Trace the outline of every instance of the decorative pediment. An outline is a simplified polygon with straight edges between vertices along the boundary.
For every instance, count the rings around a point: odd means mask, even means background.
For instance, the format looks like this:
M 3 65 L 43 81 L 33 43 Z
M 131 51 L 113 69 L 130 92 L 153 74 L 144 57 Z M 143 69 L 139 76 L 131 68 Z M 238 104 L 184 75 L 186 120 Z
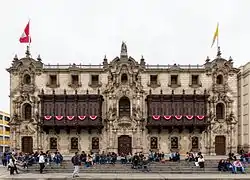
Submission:
M 228 96 L 226 95 L 228 94 L 223 93 L 219 93 L 213 96 L 211 96 L 211 102 L 216 102 L 214 103 L 221 101 L 227 103 L 231 103 L 234 101 Z

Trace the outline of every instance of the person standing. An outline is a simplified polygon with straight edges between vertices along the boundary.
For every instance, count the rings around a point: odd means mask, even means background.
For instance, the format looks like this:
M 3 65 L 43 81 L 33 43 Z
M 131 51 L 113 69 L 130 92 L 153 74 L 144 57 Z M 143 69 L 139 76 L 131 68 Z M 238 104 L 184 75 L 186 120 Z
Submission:
M 39 160 L 40 170 L 41 175 L 43 172 L 43 170 L 45 166 L 45 157 L 43 152 L 42 150 L 39 156 Z
M 78 152 L 75 152 L 75 156 L 73 156 L 71 160 L 73 165 L 74 165 L 73 178 L 75 177 L 79 177 L 79 168 L 81 164 L 80 157 L 78 154 Z

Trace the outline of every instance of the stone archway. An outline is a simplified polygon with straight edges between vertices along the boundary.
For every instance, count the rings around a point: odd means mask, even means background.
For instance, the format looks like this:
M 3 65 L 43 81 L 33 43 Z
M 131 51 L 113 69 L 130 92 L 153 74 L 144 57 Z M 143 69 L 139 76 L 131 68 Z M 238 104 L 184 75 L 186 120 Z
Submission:
M 218 135 L 220 136 L 216 136 L 215 139 L 215 151 L 216 155 L 225 155 L 226 153 L 226 140 L 225 136 L 224 136 Z
M 130 153 L 132 154 L 132 138 L 130 136 L 126 135 L 121 135 L 123 136 L 118 137 L 118 154 L 126 154 L 126 155 Z
M 33 153 L 33 138 L 30 136 L 25 136 L 23 137 L 22 138 L 22 152 L 27 153 Z

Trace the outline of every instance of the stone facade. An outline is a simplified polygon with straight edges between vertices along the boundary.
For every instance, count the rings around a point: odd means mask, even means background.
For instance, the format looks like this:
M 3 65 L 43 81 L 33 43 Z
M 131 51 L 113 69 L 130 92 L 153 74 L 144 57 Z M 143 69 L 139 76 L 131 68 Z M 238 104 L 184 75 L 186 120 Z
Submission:
M 231 151 L 236 152 L 239 145 L 247 145 L 249 148 L 249 141 L 242 142 L 246 135 L 243 133 L 245 124 L 237 120 L 242 119 L 238 114 L 238 91 L 237 76 L 239 69 L 234 68 L 232 59 L 226 60 L 222 58 L 219 48 L 216 59 L 210 61 L 208 57 L 204 65 L 146 65 L 143 56 L 139 62 L 128 56 L 126 43 L 122 43 L 120 56 L 109 62 L 105 57 L 103 61 L 103 65 L 50 65 L 43 64 L 40 55 L 36 60 L 31 58 L 27 48 L 26 57 L 19 59 L 15 57 L 11 67 L 7 69 L 10 74 L 10 85 L 11 127 L 12 147 L 17 150 L 22 151 L 24 147 L 28 143 L 32 145 L 33 150 L 46 150 L 50 149 L 50 138 L 57 138 L 57 147 L 62 153 L 66 154 L 71 153 L 70 149 L 71 145 L 70 138 L 77 137 L 79 142 L 78 149 L 82 151 L 91 151 L 93 145 L 91 140 L 94 136 L 99 138 L 99 147 L 100 151 L 111 152 L 118 152 L 118 138 L 124 135 L 128 135 L 131 139 L 132 153 L 142 151 L 146 153 L 151 147 L 151 141 L 155 136 L 158 151 L 167 153 L 171 151 L 171 142 L 172 137 L 177 137 L 178 148 L 181 153 L 189 152 L 192 147 L 192 138 L 198 137 L 198 150 L 206 154 L 225 154 Z M 46 134 L 41 127 L 41 106 L 39 95 L 43 89 L 46 94 L 50 94 L 54 91 L 55 94 L 62 94 L 66 91 L 69 94 L 74 94 L 76 89 L 79 94 L 86 94 L 86 90 L 90 94 L 95 94 L 100 93 L 104 99 L 102 109 L 102 118 L 104 126 L 101 132 L 95 131 L 91 133 L 84 131 L 77 133 L 73 128 L 68 133 L 63 129 L 59 133 L 55 133 L 52 129 Z M 184 89 L 186 94 L 189 94 L 202 94 L 206 91 L 209 95 L 207 105 L 207 111 L 205 115 L 209 124 L 204 131 L 201 132 L 195 129 L 192 132 L 187 129 L 180 131 L 174 127 L 171 131 L 162 131 L 159 133 L 156 129 L 149 133 L 146 127 L 148 115 L 147 105 L 145 101 L 149 93 L 156 94 L 171 94 L 173 90 L 177 94 L 182 94 Z M 129 116 L 119 116 L 119 106 L 120 98 L 129 98 L 130 106 Z M 72 84 L 72 79 L 73 75 L 77 75 L 79 83 L 76 85 Z M 55 81 L 54 87 L 50 85 L 51 81 Z M 98 81 L 96 84 L 91 81 Z M 27 114 L 30 109 L 31 114 Z

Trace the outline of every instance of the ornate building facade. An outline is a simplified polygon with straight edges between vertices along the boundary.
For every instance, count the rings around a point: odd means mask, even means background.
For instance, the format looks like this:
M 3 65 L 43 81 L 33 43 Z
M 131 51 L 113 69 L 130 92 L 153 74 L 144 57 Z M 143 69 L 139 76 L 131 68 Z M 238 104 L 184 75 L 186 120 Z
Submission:
M 219 48 L 217 56 L 214 60 L 207 59 L 204 65 L 146 65 L 143 57 L 138 61 L 128 56 L 126 43 L 122 43 L 120 56 L 109 62 L 105 57 L 102 65 L 44 65 L 39 55 L 37 59 L 32 59 L 28 48 L 25 57 L 20 59 L 15 56 L 12 65 L 7 70 L 10 74 L 11 135 L 13 148 L 19 151 L 29 152 L 39 150 L 53 150 L 57 149 L 64 154 L 69 154 L 77 150 L 84 151 L 99 151 L 124 153 L 147 152 L 151 150 L 162 152 L 178 151 L 182 153 L 189 151 L 200 151 L 206 154 L 213 154 L 222 155 L 231 151 L 236 152 L 239 145 L 238 137 L 239 133 L 238 110 L 238 91 L 237 76 L 239 69 L 233 67 L 232 59 L 227 60 L 222 58 Z

